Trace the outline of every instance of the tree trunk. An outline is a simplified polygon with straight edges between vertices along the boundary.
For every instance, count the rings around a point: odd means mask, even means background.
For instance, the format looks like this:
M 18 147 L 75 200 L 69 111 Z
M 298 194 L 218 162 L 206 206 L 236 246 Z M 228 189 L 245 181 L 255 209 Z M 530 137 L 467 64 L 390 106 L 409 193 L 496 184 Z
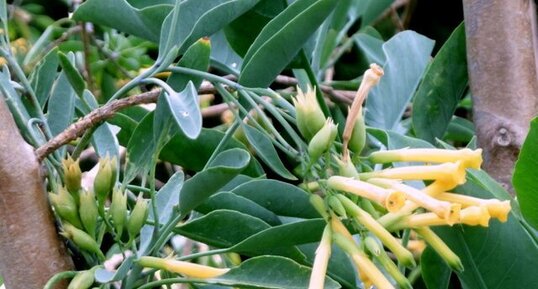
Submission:
M 513 194 L 513 189 L 511 183 L 512 171 L 520 149 L 529 128 L 529 121 L 537 113 L 538 88 L 536 48 L 536 12 L 534 1 L 524 0 L 463 0 L 467 42 L 468 69 L 473 100 L 473 114 L 479 146 L 484 149 L 484 169 Z
M 19 132 L 2 96 L 0 95 L 0 238 L 0 273 L 3 277 L 6 287 L 10 289 L 23 288 L 30 288 L 41 289 L 52 275 L 58 272 L 69 270 L 73 267 L 72 262 L 66 252 L 65 246 L 59 239 L 53 220 L 38 163 L 32 147 L 25 142 Z

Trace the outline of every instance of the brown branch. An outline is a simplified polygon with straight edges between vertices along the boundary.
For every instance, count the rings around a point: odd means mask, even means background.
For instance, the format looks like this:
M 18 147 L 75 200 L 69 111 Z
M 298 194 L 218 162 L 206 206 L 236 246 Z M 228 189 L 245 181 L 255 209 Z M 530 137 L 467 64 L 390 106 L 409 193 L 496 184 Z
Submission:
M 139 104 L 155 103 L 161 91 L 160 89 L 156 89 L 144 93 L 113 101 L 91 112 L 76 122 L 72 124 L 62 132 L 50 140 L 44 145 L 36 149 L 35 153 L 39 161 L 41 161 L 48 155 L 57 149 L 80 136 L 88 129 L 112 117 L 119 110 Z
M 5 104 L 4 97 L 0 96 L 0 139 L 4 140 L 0 144 L 0 270 L 7 288 L 26 288 L 35 289 L 42 288 L 50 277 L 59 272 L 71 270 L 73 266 L 65 247 L 58 237 L 44 187 L 39 164 L 30 145 L 24 142 L 10 112 Z M 66 287 L 65 283 L 54 288 Z

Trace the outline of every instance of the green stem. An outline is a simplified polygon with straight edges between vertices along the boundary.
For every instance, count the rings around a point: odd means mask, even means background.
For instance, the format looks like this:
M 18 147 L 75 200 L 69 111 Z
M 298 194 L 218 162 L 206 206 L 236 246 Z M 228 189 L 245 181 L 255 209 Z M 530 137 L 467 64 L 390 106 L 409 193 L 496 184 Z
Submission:
M 229 127 L 224 136 L 220 141 L 219 143 L 206 163 L 203 169 L 203 171 L 207 169 L 209 165 L 221 151 L 228 142 L 233 136 L 234 132 L 236 131 L 240 124 L 240 120 L 236 119 L 233 124 Z
M 55 288 L 56 283 L 60 282 L 61 280 L 75 277 L 78 272 L 76 271 L 64 271 L 66 272 L 61 272 L 56 274 L 48 280 L 43 289 L 51 289 Z
M 173 66 L 175 67 L 170 67 L 166 70 L 168 70 L 175 73 L 187 74 L 193 76 L 201 77 L 211 82 L 216 82 L 224 84 L 231 87 L 236 90 L 240 90 L 244 88 L 243 87 L 235 82 L 234 82 L 223 77 L 222 77 L 209 73 L 193 69 L 185 68 L 186 67 Z
M 146 78 L 154 74 L 155 72 L 158 68 L 158 64 L 156 62 L 154 65 L 150 67 L 150 68 L 134 78 L 125 85 L 118 90 L 118 91 L 106 102 L 109 103 L 114 100 L 120 98 L 124 94 L 138 85 Z
M 95 125 L 85 131 L 83 135 L 78 143 L 75 148 L 71 156 L 74 160 L 77 160 L 82 152 L 90 142 L 92 136 L 96 129 L 97 129 L 98 125 Z
M 202 257 L 206 256 L 210 256 L 214 255 L 227 253 L 231 252 L 231 248 L 225 248 L 223 249 L 219 249 L 211 250 L 203 252 L 200 252 L 192 254 L 179 257 L 177 260 L 182 261 L 184 261 Z
M 138 289 L 144 289 L 157 288 L 163 285 L 171 284 L 190 283 L 205 283 L 209 282 L 205 279 L 195 279 L 189 278 L 191 279 L 183 278 L 171 278 L 169 279 L 165 279 L 146 283 L 145 285 L 138 287 Z M 219 283 L 215 283 L 213 284 L 217 284 Z
M 130 190 L 142 192 L 146 193 L 150 193 L 151 190 L 147 188 L 140 186 L 132 185 L 128 184 L 127 186 L 126 184 L 126 188 Z

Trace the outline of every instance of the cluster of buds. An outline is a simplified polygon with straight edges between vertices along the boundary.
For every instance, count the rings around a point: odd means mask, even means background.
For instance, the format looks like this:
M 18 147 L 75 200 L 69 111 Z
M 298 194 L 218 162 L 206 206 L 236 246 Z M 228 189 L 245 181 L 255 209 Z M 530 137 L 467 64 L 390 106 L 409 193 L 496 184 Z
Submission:
M 127 207 L 127 194 L 115 187 L 117 177 L 116 158 L 103 157 L 99 162 L 99 169 L 94 180 L 92 189 L 86 190 L 81 186 L 82 175 L 78 160 L 76 161 L 69 157 L 62 162 L 64 175 L 64 186 L 59 186 L 56 193 L 50 193 L 49 198 L 55 212 L 62 222 L 62 235 L 73 242 L 79 249 L 94 254 L 101 260 L 105 259 L 99 244 L 105 229 L 115 234 L 117 240 L 121 240 L 126 227 L 129 239 L 128 245 L 135 240 L 146 221 L 148 214 L 148 203 L 140 195 L 130 213 Z M 107 201 L 112 194 L 110 205 L 107 209 Z
M 510 202 L 493 199 L 484 199 L 448 192 L 466 182 L 466 168 L 479 169 L 482 161 L 481 149 L 474 150 L 468 149 L 454 150 L 432 149 L 403 149 L 375 152 L 368 157 L 372 163 L 423 162 L 427 164 L 390 168 L 371 172 L 359 173 L 350 166 L 342 166 L 344 176 L 331 176 L 326 180 L 327 196 L 324 201 L 317 195 L 313 195 L 311 201 L 326 219 L 328 224 L 318 249 L 314 266 L 315 271 L 325 271 L 330 252 L 330 240 L 341 247 L 351 258 L 358 268 L 359 276 L 367 288 L 373 284 L 377 288 L 393 288 L 390 278 L 401 288 L 412 288 L 409 282 L 382 248 L 388 249 L 400 264 L 409 267 L 414 266 L 417 253 L 411 250 L 423 250 L 425 242 L 441 256 L 452 269 L 459 271 L 464 270 L 459 258 L 430 227 L 437 226 L 452 226 L 456 224 L 487 227 L 493 218 L 506 223 L 511 207 Z M 359 243 L 350 233 L 343 220 L 367 230 L 361 230 Z M 392 234 L 403 229 L 410 229 L 412 233 L 406 245 Z M 432 182 L 423 188 L 418 189 L 403 182 L 412 180 Z M 322 288 L 322 279 L 313 276 L 309 288 Z M 364 206 L 365 202 L 374 206 Z M 386 272 L 389 277 L 381 272 Z M 384 268 L 378 268 L 376 264 Z

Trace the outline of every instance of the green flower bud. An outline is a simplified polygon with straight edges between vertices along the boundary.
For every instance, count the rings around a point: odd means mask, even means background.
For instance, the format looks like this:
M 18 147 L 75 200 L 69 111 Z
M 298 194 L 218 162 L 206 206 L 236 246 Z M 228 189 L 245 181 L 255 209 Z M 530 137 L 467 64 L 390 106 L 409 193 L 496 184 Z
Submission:
M 49 194 L 50 201 L 60 218 L 72 224 L 78 228 L 82 228 L 82 224 L 79 217 L 76 203 L 72 196 L 67 191 L 65 188 L 60 188 L 58 194 Z
M 326 208 L 324 200 L 318 195 L 316 194 L 312 194 L 309 199 L 311 204 L 322 217 L 327 220 L 329 219 L 329 215 Z
M 344 207 L 338 198 L 334 196 L 329 196 L 328 199 L 328 203 L 329 207 L 338 215 L 347 218 L 347 215 Z
M 86 231 L 90 236 L 95 237 L 96 230 L 97 224 L 98 212 L 98 208 L 96 202 L 95 195 L 93 191 L 83 191 L 80 196 L 80 202 L 79 213 L 81 221 Z
M 318 103 L 316 98 L 316 94 L 315 90 L 309 87 L 305 94 L 300 88 L 297 88 L 298 92 L 297 97 L 292 99 L 295 107 L 296 111 L 297 126 L 301 134 L 308 140 L 312 139 L 317 132 L 324 126 L 325 122 L 325 117 Z
M 349 149 L 358 156 L 361 152 L 365 146 L 366 142 L 366 129 L 364 119 L 362 113 L 359 113 L 352 131 L 351 137 L 348 145 Z
M 346 161 L 338 159 L 336 159 L 336 162 L 338 166 L 338 172 L 340 176 L 348 177 L 353 178 L 358 176 L 359 174 L 353 163 L 350 160 Z
M 73 278 L 69 284 L 67 289 L 87 289 L 91 287 L 95 280 L 94 277 L 95 271 L 98 267 L 95 267 L 89 270 L 81 271 Z
M 134 240 L 134 238 L 138 235 L 148 216 L 148 204 L 147 200 L 143 199 L 141 194 L 139 196 L 136 203 L 130 215 L 127 225 L 127 229 L 129 236 L 130 240 Z
M 112 196 L 112 202 L 110 208 L 110 215 L 118 238 L 121 238 L 123 231 L 124 225 L 126 224 L 127 216 L 127 195 L 119 190 L 115 189 Z
M 81 170 L 79 164 L 79 160 L 75 161 L 70 157 L 62 161 L 63 168 L 64 172 L 64 180 L 65 186 L 70 193 L 75 197 L 76 195 L 78 198 L 78 193 L 81 188 Z
M 313 162 L 319 158 L 324 152 L 328 150 L 334 141 L 337 133 L 337 126 L 333 123 L 332 119 L 328 118 L 325 124 L 315 135 L 310 142 L 308 148 L 308 152 Z
M 94 191 L 97 197 L 100 206 L 104 206 L 105 201 L 111 192 L 115 184 L 116 178 L 116 159 L 115 157 L 111 159 L 107 156 L 99 161 L 99 170 L 94 180 Z
M 94 253 L 102 260 L 106 259 L 104 255 L 101 251 L 99 246 L 95 240 L 89 235 L 85 232 L 76 228 L 70 224 L 66 223 L 63 226 L 63 230 L 60 234 L 69 239 L 77 246 L 81 249 L 89 252 Z

